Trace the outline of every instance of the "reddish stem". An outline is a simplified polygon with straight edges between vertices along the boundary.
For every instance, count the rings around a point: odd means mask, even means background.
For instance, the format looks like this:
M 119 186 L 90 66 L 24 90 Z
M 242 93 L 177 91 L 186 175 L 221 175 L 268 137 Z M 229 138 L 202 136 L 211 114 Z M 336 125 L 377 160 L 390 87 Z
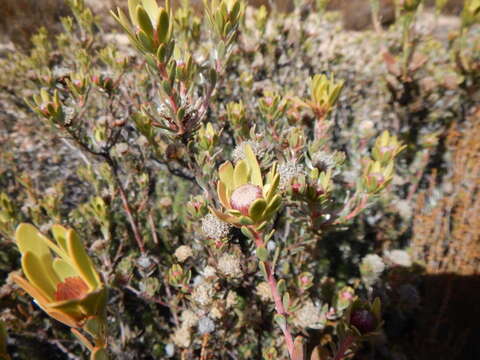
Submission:
M 362 197 L 361 201 L 353 211 L 345 217 L 346 220 L 350 220 L 351 219 L 360 213 L 360 211 L 362 211 L 366 205 L 368 198 L 366 197 Z
M 269 261 L 262 261 L 265 267 L 266 275 L 266 279 L 269 285 L 275 305 L 276 312 L 281 315 L 287 318 L 288 314 L 285 309 L 280 294 L 278 290 L 273 268 Z M 294 346 L 294 342 L 288 324 L 285 324 L 285 326 L 281 327 L 286 343 L 290 358 L 293 358 Z M 251 228 L 252 231 L 255 237 L 255 242 L 257 247 L 264 247 L 264 242 L 261 233 L 257 232 L 255 229 Z
M 145 252 L 143 241 L 138 228 L 138 225 L 133 216 L 131 208 L 124 190 L 120 183 L 119 185 L 118 183 L 118 188 L 127 217 L 132 229 L 136 241 L 141 253 L 144 254 Z

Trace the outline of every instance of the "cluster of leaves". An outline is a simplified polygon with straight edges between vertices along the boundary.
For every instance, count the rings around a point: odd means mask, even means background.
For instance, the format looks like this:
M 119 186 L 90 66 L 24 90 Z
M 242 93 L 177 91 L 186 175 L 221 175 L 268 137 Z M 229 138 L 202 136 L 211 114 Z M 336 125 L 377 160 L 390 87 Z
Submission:
M 100 22 L 82 0 L 68 0 L 73 16 L 61 19 L 64 30 L 52 43 L 44 30 L 34 37 L 30 54 L 15 52 L 0 61 L 0 78 L 19 123 L 35 115 L 36 139 L 61 139 L 60 172 L 35 183 L 31 169 L 21 163 L 21 152 L 5 153 L 0 166 L 0 193 L 1 275 L 7 280 L 1 291 L 2 317 L 10 331 L 10 353 L 19 358 L 33 357 L 30 350 L 36 342 L 44 345 L 49 358 L 67 358 L 83 351 L 60 324 L 48 320 L 6 276 L 20 264 L 13 238 L 18 223 L 30 221 L 45 233 L 57 222 L 78 230 L 110 294 L 106 310 L 108 351 L 116 358 L 188 358 L 277 359 L 342 359 L 362 350 L 362 343 L 381 338 L 383 314 L 390 309 L 409 315 L 418 304 L 413 280 L 418 272 L 406 252 L 385 252 L 384 258 L 366 253 L 398 246 L 410 235 L 413 200 L 434 167 L 440 177 L 448 159 L 442 158 L 444 129 L 464 118 L 479 98 L 479 6 L 476 0 L 467 1 L 458 32 L 445 43 L 423 34 L 416 26 L 420 1 L 404 1 L 397 5 L 401 20 L 387 32 L 381 29 L 358 36 L 341 32 L 329 14 L 305 11 L 308 1 L 287 16 L 249 7 L 241 0 L 206 1 L 204 13 L 195 13 L 187 1 L 174 10 L 167 1 L 163 9 L 153 0 L 129 0 L 127 13 L 120 8 L 112 12 L 121 33 L 104 33 Z M 389 274 L 375 287 L 386 267 Z M 382 309 L 376 295 L 390 305 Z M 401 157 L 397 173 L 394 164 Z

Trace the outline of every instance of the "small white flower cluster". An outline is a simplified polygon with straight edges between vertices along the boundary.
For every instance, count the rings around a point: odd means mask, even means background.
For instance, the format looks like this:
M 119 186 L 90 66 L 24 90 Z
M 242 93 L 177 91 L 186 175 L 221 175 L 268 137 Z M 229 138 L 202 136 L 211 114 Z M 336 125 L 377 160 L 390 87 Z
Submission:
M 300 327 L 305 328 L 318 329 L 322 329 L 325 325 L 326 319 L 326 315 L 322 311 L 322 306 L 316 306 L 310 299 L 295 313 L 295 323 Z
M 412 265 L 412 261 L 411 257 L 406 251 L 402 250 L 393 250 L 391 251 L 386 251 L 385 254 L 385 258 L 386 260 L 394 265 L 398 266 L 409 267 Z
M 225 302 L 223 301 L 215 301 L 213 305 L 212 305 L 209 313 L 210 317 L 214 318 L 215 319 L 222 319 L 225 313 Z
M 176 330 L 172 336 L 172 340 L 177 346 L 185 348 L 189 347 L 191 343 L 191 336 L 190 329 L 182 326 L 182 327 L 176 329 Z
M 212 333 L 215 329 L 215 324 L 213 320 L 208 317 L 203 317 L 198 323 L 198 329 L 201 335 L 206 334 Z
M 209 305 L 213 302 L 215 293 L 215 291 L 214 287 L 212 283 L 205 281 L 203 281 L 195 287 L 193 291 L 192 296 L 193 301 L 199 305 L 200 306 L 205 307 Z
M 371 286 L 377 281 L 381 274 L 385 269 L 385 265 L 382 259 L 378 255 L 374 254 L 369 254 L 362 259 L 360 266 L 360 270 L 362 278 L 367 286 Z
M 203 276 L 206 278 L 211 278 L 216 277 L 216 269 L 209 265 L 205 267 L 203 271 Z
M 191 247 L 185 245 L 181 245 L 183 246 L 178 247 L 175 252 L 174 254 L 178 261 L 182 263 L 183 262 L 187 260 L 188 258 L 193 256 L 193 252 Z
M 256 290 L 257 295 L 259 296 L 261 300 L 267 302 L 267 301 L 271 301 L 273 299 L 269 284 L 266 282 L 262 282 L 257 285 Z
M 222 221 L 212 214 L 207 214 L 202 220 L 202 230 L 206 236 L 212 239 L 220 239 L 225 238 L 228 234 L 230 230 L 231 226 L 228 224 Z
M 183 311 L 181 315 L 182 327 L 191 328 L 195 326 L 198 322 L 199 321 L 199 317 L 191 310 L 188 309 Z
M 323 151 L 319 151 L 313 155 L 312 162 L 313 164 L 323 170 L 327 170 L 336 166 L 337 163 L 336 154 Z
M 232 158 L 233 158 L 235 162 L 237 162 L 245 158 L 244 146 L 248 144 L 252 149 L 257 158 L 262 158 L 264 155 L 266 150 L 265 148 L 260 142 L 251 140 L 248 140 L 241 143 L 236 146 L 232 153 Z
M 74 108 L 70 106 L 64 106 L 62 109 L 62 110 L 64 114 L 64 120 L 65 124 L 69 125 L 73 118 L 74 118 L 75 112 Z
M 231 308 L 237 304 L 238 298 L 238 294 L 234 291 L 230 290 L 227 295 L 226 302 L 226 306 L 227 308 Z
M 54 66 L 52 70 L 52 74 L 54 77 L 59 78 L 63 77 L 71 73 L 72 71 L 72 70 L 66 67 L 60 66 Z
M 220 258 L 218 262 L 218 270 L 224 275 L 228 277 L 235 278 L 241 278 L 243 274 L 239 257 L 232 254 L 223 254 Z
M 364 137 L 368 137 L 372 136 L 375 130 L 375 122 L 371 120 L 367 119 L 360 122 L 358 126 L 358 132 L 359 130 L 361 136 Z M 376 114 L 379 119 L 382 115 L 377 113 L 379 112 L 374 112 L 375 116 Z
M 302 173 L 303 169 L 301 165 L 296 163 L 292 161 L 288 161 L 288 162 L 283 163 L 278 167 L 278 171 L 280 178 L 279 188 L 282 190 L 285 190 L 294 178 L 298 176 Z

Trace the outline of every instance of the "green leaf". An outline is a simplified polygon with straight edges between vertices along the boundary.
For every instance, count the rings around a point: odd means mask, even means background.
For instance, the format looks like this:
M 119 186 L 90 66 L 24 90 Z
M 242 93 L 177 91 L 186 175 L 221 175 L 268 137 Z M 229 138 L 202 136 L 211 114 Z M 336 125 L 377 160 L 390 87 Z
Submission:
M 81 300 L 79 304 L 83 310 L 84 313 L 90 316 L 98 316 L 103 317 L 105 310 L 107 301 L 107 297 L 108 293 L 106 288 L 100 288 L 95 291 L 88 294 L 85 298 Z
M 236 1 L 230 12 L 230 18 L 234 20 L 236 20 L 240 13 L 241 5 L 240 1 Z
M 160 63 L 164 63 L 166 60 L 166 56 L 167 50 L 165 45 L 164 44 L 160 44 L 157 50 L 156 55 L 157 58 Z
M 266 280 L 268 277 L 268 273 L 267 275 L 266 267 L 264 262 L 259 262 L 259 267 L 262 273 L 262 274 Z
M 256 230 L 260 232 L 261 231 L 263 231 L 268 223 L 266 222 L 268 221 L 263 221 L 261 224 L 256 227 Z
M 249 216 L 255 221 L 259 221 L 264 211 L 267 206 L 267 202 L 263 199 L 257 199 L 250 205 L 249 212 Z
M 264 193 L 267 203 L 270 203 L 278 188 L 280 180 L 280 175 L 277 173 L 273 178 L 272 182 L 270 184 L 266 184 L 269 185 L 268 191 L 266 191 L 265 195 Z
M 152 23 L 148 14 L 142 6 L 137 6 L 136 11 L 136 19 L 139 26 L 143 31 L 149 38 L 153 38 L 153 31 L 154 31 Z
M 140 0 L 128 0 L 128 5 L 129 15 L 132 22 L 133 23 L 136 25 L 138 25 L 137 21 L 136 20 L 136 9 L 140 2 Z
M 286 318 L 282 315 L 280 314 L 275 314 L 274 319 L 280 327 L 281 329 L 285 329 L 287 324 Z
M 217 33 L 221 36 L 222 36 L 224 24 L 224 18 L 218 13 L 214 15 L 215 19 L 215 25 Z
M 289 310 L 290 304 L 290 296 L 288 292 L 284 292 L 286 293 L 283 295 L 282 302 L 286 312 L 290 311 Z
M 90 356 L 90 360 L 108 360 L 108 355 L 106 350 L 102 348 L 94 348 Z
M 373 302 L 372 307 L 371 305 L 371 310 L 374 315 L 375 316 L 377 321 L 380 321 L 381 317 L 381 301 L 379 297 L 376 297 Z
M 49 248 L 52 249 L 60 255 L 65 256 L 64 252 L 42 234 L 32 224 L 22 223 L 17 227 L 15 235 L 16 242 L 22 255 L 22 264 L 24 261 L 23 257 L 28 252 L 35 256 L 36 260 L 31 260 L 35 264 L 29 264 L 36 268 L 32 271 L 38 272 L 38 273 L 30 275 L 38 279 L 39 276 L 48 279 L 49 286 L 46 288 L 50 291 L 52 286 L 56 290 L 56 285 L 59 281 L 59 279 L 54 271 L 52 264 L 53 258 Z M 54 291 L 53 292 L 47 292 L 51 295 Z
M 7 337 L 8 335 L 4 323 L 2 319 L 0 322 L 0 358 L 2 358 L 2 355 L 4 359 L 9 359 L 8 355 L 7 354 Z
M 152 24 L 155 24 L 157 20 L 159 11 L 159 8 L 157 3 L 156 0 L 142 0 L 142 4 L 149 16 L 151 20 Z
M 153 52 L 154 50 L 154 45 L 151 38 L 145 32 L 141 31 L 139 31 L 137 35 L 137 39 L 138 38 L 140 42 L 139 42 L 141 46 L 143 49 L 140 50 L 148 52 Z
M 169 34 L 169 17 L 167 12 L 163 9 L 160 12 L 158 20 L 157 29 L 157 35 L 159 43 L 164 43 L 168 40 Z
M 235 209 L 227 209 L 227 213 L 230 215 L 237 217 L 243 216 L 241 215 L 243 214 L 239 211 Z
M 253 225 L 254 223 L 254 221 L 248 217 L 245 216 L 241 216 L 239 219 L 239 223 L 242 225 Z
M 268 260 L 268 255 L 269 257 L 268 250 L 264 247 L 257 247 L 256 252 L 256 254 L 259 259 L 259 260 L 263 262 Z
M 252 240 L 255 240 L 255 236 L 254 235 L 248 227 L 244 226 L 241 227 L 241 232 L 248 238 Z
M 268 218 L 274 213 L 277 211 L 281 204 L 282 199 L 280 195 L 276 194 L 268 205 L 264 212 L 263 216 L 264 218 Z

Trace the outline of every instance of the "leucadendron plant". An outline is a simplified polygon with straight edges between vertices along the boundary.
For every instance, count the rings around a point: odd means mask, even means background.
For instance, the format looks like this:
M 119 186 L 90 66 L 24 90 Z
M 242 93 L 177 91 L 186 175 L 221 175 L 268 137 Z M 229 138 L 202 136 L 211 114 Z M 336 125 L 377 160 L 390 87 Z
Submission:
M 275 320 L 279 325 L 284 335 L 289 354 L 293 357 L 294 347 L 293 338 L 286 318 L 288 315 L 283 302 L 274 273 L 274 267 L 269 259 L 269 255 L 265 245 L 272 236 L 274 229 L 265 237 L 265 231 L 268 223 L 280 208 L 282 199 L 279 189 L 280 177 L 277 171 L 277 164 L 273 164 L 264 179 L 257 159 L 250 145 L 244 143 L 243 148 L 245 159 L 238 161 L 234 167 L 230 161 L 221 165 L 219 169 L 219 180 L 217 184 L 217 192 L 218 198 L 225 212 L 218 211 L 214 209 L 211 210 L 218 218 L 237 227 L 241 228 L 243 234 L 254 242 L 261 270 L 270 287 L 270 291 L 274 300 L 276 313 Z
M 32 225 L 24 223 L 18 226 L 15 235 L 15 241 L 22 255 L 21 262 L 26 279 L 16 274 L 12 275 L 13 280 L 35 300 L 36 304 L 50 316 L 55 319 L 70 327 L 73 332 L 91 352 L 91 360 L 97 360 L 107 359 L 106 344 L 106 324 L 105 311 L 107 299 L 107 291 L 89 256 L 86 252 L 76 232 L 72 229 L 67 229 L 60 225 L 54 225 L 51 230 L 56 242 L 50 240 Z M 84 331 L 93 338 L 93 344 L 81 333 L 79 329 Z

